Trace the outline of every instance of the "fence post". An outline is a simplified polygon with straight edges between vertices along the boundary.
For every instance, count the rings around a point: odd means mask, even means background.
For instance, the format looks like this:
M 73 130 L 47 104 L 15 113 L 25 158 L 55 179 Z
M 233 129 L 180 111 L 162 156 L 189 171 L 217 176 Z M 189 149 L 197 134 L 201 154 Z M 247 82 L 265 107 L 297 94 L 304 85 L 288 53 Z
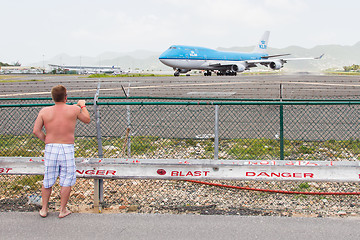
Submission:
M 102 138 L 101 134 L 100 115 L 98 108 L 97 102 L 98 100 L 100 88 L 100 80 L 98 84 L 97 90 L 94 97 L 94 109 L 96 125 L 97 134 L 98 152 L 98 157 L 101 158 L 103 157 Z M 94 179 L 94 209 L 98 208 L 99 212 L 100 214 L 102 210 L 103 194 L 103 179 Z
M 215 105 L 215 115 L 214 130 L 215 134 L 214 139 L 214 159 L 217 160 L 218 160 L 219 148 L 219 105 Z
M 283 114 L 283 105 L 281 104 L 282 102 L 283 89 L 283 85 L 281 83 L 280 86 L 280 160 L 284 160 L 284 131 Z
M 131 118 L 130 105 L 127 105 L 127 128 L 126 132 L 127 136 L 127 140 L 128 156 L 129 159 L 131 156 Z M 131 84 L 129 81 L 129 86 L 127 90 L 127 94 L 126 97 L 128 98 L 130 95 L 130 88 Z

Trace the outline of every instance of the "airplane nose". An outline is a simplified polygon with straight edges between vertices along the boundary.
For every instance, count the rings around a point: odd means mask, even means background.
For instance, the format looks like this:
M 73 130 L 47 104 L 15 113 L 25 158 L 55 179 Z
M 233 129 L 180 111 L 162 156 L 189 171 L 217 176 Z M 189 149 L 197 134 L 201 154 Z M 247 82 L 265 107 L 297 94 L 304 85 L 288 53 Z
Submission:
M 160 62 L 161 62 L 165 65 L 172 67 L 174 67 L 173 64 L 173 59 L 176 58 L 177 54 L 177 52 L 174 52 L 171 48 L 167 50 L 162 53 L 159 57 Z
M 160 62 L 164 64 L 164 65 L 171 66 L 169 64 L 169 60 L 164 58 L 159 58 Z
M 159 57 L 160 62 L 161 62 L 166 65 L 167 65 L 168 55 L 167 51 L 163 52 Z
M 163 59 L 167 58 L 167 51 L 163 52 L 159 57 L 160 62 L 162 58 Z

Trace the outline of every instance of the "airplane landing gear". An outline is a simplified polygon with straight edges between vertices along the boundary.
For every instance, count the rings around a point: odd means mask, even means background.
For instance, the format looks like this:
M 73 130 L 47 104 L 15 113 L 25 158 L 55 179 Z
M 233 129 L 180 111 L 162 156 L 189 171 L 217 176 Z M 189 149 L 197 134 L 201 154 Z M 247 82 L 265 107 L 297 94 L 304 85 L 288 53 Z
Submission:
M 235 72 L 230 72 L 230 76 L 237 76 L 237 72 L 233 71 Z
M 217 72 L 217 76 L 225 76 L 223 75 L 228 76 L 236 76 L 237 74 L 237 72 L 233 71 L 232 71 L 226 70 L 228 71 L 223 71 Z
M 224 74 L 227 76 L 236 76 L 237 74 L 237 72 L 233 71 L 228 71 Z
M 176 77 L 180 76 L 180 72 L 179 71 L 175 71 L 174 74 L 175 78 Z
M 206 71 L 204 74 L 204 76 L 211 76 L 212 75 L 211 71 Z

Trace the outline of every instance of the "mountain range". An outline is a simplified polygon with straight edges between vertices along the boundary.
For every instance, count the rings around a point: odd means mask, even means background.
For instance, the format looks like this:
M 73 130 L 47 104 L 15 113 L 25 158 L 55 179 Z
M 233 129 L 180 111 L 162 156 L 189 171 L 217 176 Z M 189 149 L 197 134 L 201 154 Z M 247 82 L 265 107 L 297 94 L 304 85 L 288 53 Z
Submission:
M 291 46 L 284 48 L 269 48 L 269 55 L 291 53 L 291 57 L 316 57 L 325 54 L 321 60 L 290 61 L 285 65 L 284 70 L 289 72 L 298 71 L 318 71 L 330 69 L 343 69 L 343 66 L 349 66 L 353 64 L 360 64 L 360 41 L 352 46 L 332 45 L 320 45 L 309 49 L 297 46 Z M 139 50 L 125 53 L 113 52 L 105 52 L 95 57 L 85 56 L 72 56 L 65 54 L 60 54 L 43 62 L 32 63 L 31 66 L 43 66 L 44 63 L 47 64 L 93 66 L 118 66 L 125 70 L 158 71 L 172 71 L 172 69 L 162 64 L 158 59 L 161 52 L 157 52 L 145 50 Z M 226 48 L 220 47 L 216 50 L 227 51 L 251 52 L 254 47 L 250 46 L 251 47 L 238 47 Z

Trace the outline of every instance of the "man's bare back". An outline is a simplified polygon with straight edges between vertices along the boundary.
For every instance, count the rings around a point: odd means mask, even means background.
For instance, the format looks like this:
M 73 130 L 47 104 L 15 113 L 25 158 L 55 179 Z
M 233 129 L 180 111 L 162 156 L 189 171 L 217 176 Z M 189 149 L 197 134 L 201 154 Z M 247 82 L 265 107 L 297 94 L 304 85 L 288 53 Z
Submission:
M 56 105 L 51 107 L 45 108 L 40 112 L 46 130 L 46 135 L 45 144 L 53 143 L 74 144 L 74 136 L 75 128 L 77 117 L 80 111 L 79 107 L 75 106 L 61 105 Z
M 74 144 L 74 135 L 77 118 L 78 119 L 83 122 L 88 123 L 90 120 L 89 115 L 85 107 L 82 111 L 82 109 L 78 106 L 85 106 L 85 101 L 80 100 L 76 106 L 72 105 L 67 105 L 64 103 L 55 103 L 55 106 L 47 107 L 42 109 L 39 113 L 38 117 L 35 122 L 34 129 L 34 133 L 43 141 L 47 144 L 51 143 Z M 44 125 L 46 132 L 46 136 L 41 130 Z

